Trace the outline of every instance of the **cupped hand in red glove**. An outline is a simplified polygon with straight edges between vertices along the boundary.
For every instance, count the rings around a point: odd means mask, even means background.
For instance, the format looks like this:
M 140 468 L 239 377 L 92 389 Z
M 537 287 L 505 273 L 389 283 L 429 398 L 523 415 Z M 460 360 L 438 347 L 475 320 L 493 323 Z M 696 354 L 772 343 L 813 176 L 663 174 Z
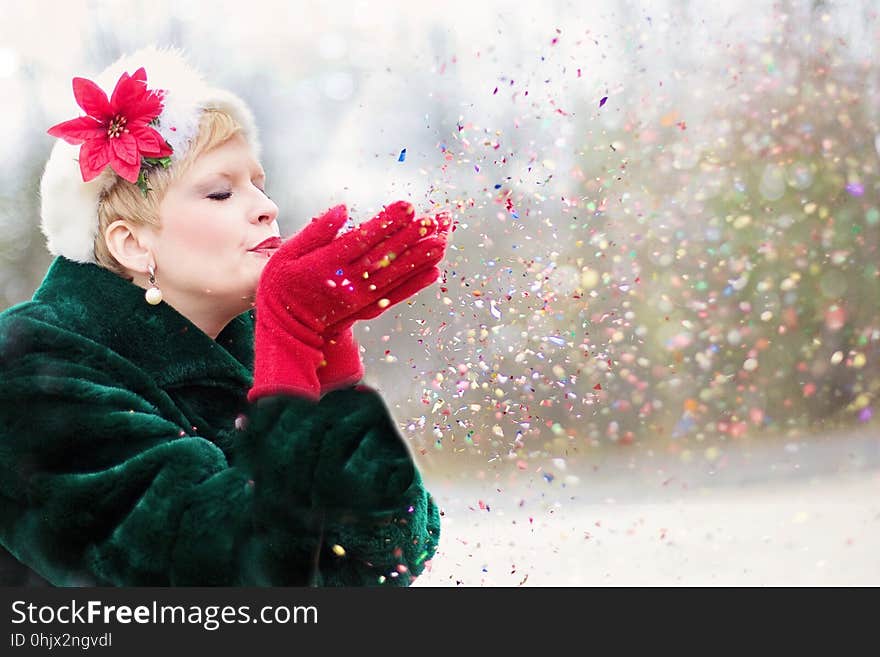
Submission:
M 266 296 L 258 289 L 256 309 L 254 379 L 247 397 L 252 403 L 261 397 L 281 393 L 295 394 L 316 400 L 320 395 L 321 385 L 315 372 L 325 359 L 321 351 L 323 339 L 293 324 L 293 333 L 276 321 L 275 315 L 264 301 Z M 318 217 L 314 217 L 303 229 L 284 243 L 290 257 L 299 257 L 329 243 L 348 219 L 345 205 L 337 205 Z
M 272 256 L 263 271 L 257 293 L 258 307 L 261 301 L 274 312 L 292 318 L 306 329 L 318 335 L 323 334 L 328 327 L 355 317 L 371 305 L 387 306 L 384 300 L 405 276 L 435 265 L 443 257 L 446 240 L 445 234 L 436 235 L 437 222 L 430 219 L 415 219 L 413 205 L 402 201 L 393 204 L 373 219 L 304 255 L 284 243 Z
M 282 391 L 293 392 L 316 398 L 325 387 L 313 370 L 327 363 L 320 350 L 330 345 L 331 357 L 334 345 L 347 350 L 347 359 L 352 360 L 351 350 L 357 348 L 352 336 L 344 348 L 338 338 L 358 319 L 370 318 L 436 280 L 435 266 L 444 253 L 449 223 L 445 216 L 438 216 L 437 220 L 415 219 L 412 205 L 397 201 L 376 217 L 337 239 L 332 239 L 347 219 L 346 207 L 338 206 L 312 221 L 306 228 L 286 242 L 272 257 L 264 270 L 257 293 L 257 318 L 254 386 L 249 393 L 249 399 Z M 357 355 L 357 367 L 344 375 L 348 378 L 363 375 Z

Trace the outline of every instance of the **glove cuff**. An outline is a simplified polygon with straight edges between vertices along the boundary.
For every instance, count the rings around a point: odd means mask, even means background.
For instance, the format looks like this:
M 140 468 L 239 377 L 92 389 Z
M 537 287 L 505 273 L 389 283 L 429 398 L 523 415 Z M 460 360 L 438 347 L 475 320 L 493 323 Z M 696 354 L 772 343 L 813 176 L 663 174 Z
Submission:
M 331 337 L 325 337 L 322 350 L 324 359 L 317 371 L 322 396 L 334 390 L 350 386 L 361 380 L 364 375 L 364 368 L 360 355 L 358 343 L 354 337 L 352 329 L 350 327 Z
M 265 307 L 258 304 L 255 331 L 254 382 L 247 395 L 248 401 L 252 402 L 261 397 L 278 394 L 291 394 L 317 401 L 320 397 L 321 385 L 316 372 L 324 357 L 321 352 L 322 339 L 290 316 L 284 318 L 283 323 L 276 320 L 275 314 Z

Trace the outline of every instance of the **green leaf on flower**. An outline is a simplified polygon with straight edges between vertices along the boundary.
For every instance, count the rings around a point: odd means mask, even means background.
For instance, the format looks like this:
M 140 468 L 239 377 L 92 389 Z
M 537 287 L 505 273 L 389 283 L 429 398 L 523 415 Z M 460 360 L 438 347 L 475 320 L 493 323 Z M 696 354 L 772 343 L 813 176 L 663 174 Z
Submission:
M 159 165 L 166 169 L 171 166 L 171 157 L 169 156 L 159 158 L 149 157 L 142 157 L 142 166 L 155 166 Z
M 148 172 L 152 167 L 160 166 L 165 169 L 171 167 L 172 161 L 170 156 L 160 157 L 149 157 L 143 156 L 138 179 L 136 183 L 141 190 L 144 197 L 146 198 L 148 192 L 153 190 L 149 187 Z
M 148 184 L 148 179 L 146 170 L 143 168 L 141 168 L 138 179 L 136 183 L 141 190 L 145 199 L 148 193 L 151 189 Z

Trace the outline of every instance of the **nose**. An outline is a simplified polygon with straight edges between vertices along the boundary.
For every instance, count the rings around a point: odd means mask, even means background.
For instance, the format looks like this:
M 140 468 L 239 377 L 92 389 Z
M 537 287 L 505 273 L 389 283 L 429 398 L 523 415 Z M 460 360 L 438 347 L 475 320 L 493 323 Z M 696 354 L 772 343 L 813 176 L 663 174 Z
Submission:
M 270 224 L 276 220 L 279 212 L 277 205 L 272 200 L 265 196 L 255 211 L 256 222 Z

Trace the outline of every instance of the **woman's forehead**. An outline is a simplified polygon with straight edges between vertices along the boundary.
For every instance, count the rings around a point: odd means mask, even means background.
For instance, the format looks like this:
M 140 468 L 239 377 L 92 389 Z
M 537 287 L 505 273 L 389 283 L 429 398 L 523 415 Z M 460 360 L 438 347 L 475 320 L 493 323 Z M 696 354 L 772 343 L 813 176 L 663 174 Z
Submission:
M 236 136 L 198 156 L 194 162 L 191 171 L 194 175 L 201 177 L 215 174 L 220 175 L 233 176 L 247 170 L 254 176 L 264 176 L 265 173 L 250 144 L 242 136 Z

